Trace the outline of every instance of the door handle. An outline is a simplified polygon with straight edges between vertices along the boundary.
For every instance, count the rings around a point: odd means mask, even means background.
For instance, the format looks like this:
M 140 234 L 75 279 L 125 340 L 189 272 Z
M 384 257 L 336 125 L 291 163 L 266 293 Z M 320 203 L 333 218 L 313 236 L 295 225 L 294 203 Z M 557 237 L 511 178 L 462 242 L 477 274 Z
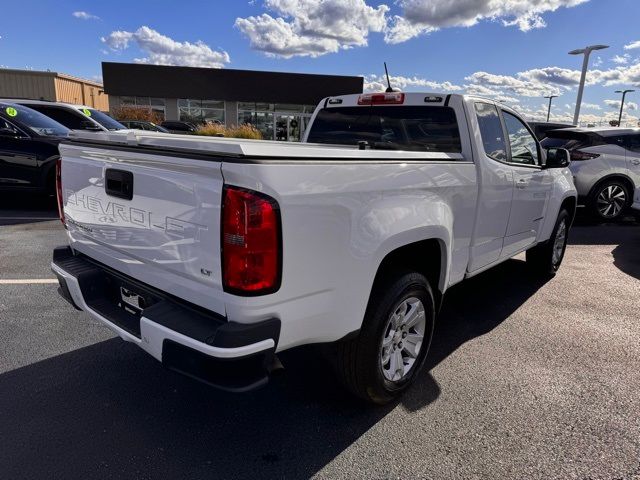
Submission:
M 635 159 L 633 160 L 632 161 L 633 165 L 640 165 L 640 159 Z
M 527 184 L 528 186 L 528 181 L 524 179 L 519 179 L 516 183 L 516 187 L 522 189 L 526 188 Z

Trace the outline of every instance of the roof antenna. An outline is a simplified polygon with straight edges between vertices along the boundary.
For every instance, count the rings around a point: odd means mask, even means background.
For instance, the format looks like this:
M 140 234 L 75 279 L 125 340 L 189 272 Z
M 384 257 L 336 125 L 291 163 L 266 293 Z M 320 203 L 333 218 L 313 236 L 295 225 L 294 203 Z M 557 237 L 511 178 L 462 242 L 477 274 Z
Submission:
M 390 80 L 387 67 L 386 62 L 382 62 L 384 63 L 385 72 L 388 86 L 385 91 L 385 92 L 389 93 L 394 92 L 393 88 L 391 87 Z

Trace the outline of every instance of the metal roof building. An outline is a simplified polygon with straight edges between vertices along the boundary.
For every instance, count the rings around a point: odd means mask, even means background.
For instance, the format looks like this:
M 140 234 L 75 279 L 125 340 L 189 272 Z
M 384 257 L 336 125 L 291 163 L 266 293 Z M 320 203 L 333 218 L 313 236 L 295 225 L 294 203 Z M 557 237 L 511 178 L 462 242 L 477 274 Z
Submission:
M 16 98 L 55 101 L 86 105 L 104 111 L 109 111 L 109 101 L 101 83 L 96 82 L 56 72 L 13 69 L 0 69 L 0 98 Z

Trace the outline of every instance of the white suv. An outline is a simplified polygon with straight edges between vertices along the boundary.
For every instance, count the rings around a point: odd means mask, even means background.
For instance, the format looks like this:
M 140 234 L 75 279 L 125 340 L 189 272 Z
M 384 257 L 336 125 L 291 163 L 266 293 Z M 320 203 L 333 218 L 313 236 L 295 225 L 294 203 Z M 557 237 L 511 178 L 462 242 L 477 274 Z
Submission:
M 570 166 L 581 203 L 587 206 L 595 216 L 605 220 L 617 219 L 632 202 L 635 189 L 640 186 L 640 129 L 608 128 L 572 128 L 550 131 L 541 143 L 545 147 L 561 147 L 569 150 L 572 162 Z

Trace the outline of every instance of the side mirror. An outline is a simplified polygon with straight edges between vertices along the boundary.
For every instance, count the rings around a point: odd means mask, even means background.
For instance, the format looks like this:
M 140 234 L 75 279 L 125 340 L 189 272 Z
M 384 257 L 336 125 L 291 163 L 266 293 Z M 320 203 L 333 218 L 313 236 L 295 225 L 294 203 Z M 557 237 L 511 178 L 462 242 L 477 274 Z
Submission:
M 83 130 L 94 131 L 102 131 L 102 129 L 91 121 L 81 121 L 81 126 Z
M 546 159 L 545 168 L 564 168 L 568 167 L 571 162 L 570 158 L 570 154 L 568 150 L 563 148 L 557 148 L 554 147 L 546 149 Z

